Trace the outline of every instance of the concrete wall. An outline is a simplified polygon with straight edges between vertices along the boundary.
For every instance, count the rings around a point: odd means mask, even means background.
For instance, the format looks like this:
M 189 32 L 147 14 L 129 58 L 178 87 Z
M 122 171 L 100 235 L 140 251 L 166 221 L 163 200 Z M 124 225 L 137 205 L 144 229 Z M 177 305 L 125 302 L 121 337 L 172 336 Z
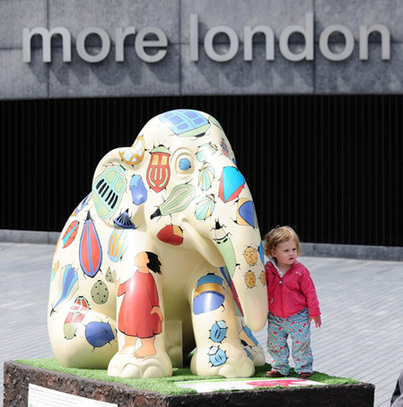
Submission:
M 399 0 L 252 0 L 151 0 L 145 1 L 121 0 L 51 0 L 1 0 L 0 5 L 0 99 L 21 99 L 126 96 L 278 94 L 400 94 L 403 90 L 403 77 L 401 70 L 403 59 L 403 3 Z M 125 28 L 133 25 L 137 32 L 148 26 L 159 27 L 168 38 L 167 55 L 157 63 L 145 63 L 137 55 L 134 47 L 135 35 L 125 40 L 125 62 L 115 62 L 115 27 Z M 60 37 L 52 41 L 52 61 L 48 63 L 42 61 L 42 45 L 37 36 L 32 39 L 32 58 L 30 63 L 23 62 L 22 41 L 22 28 L 44 27 L 50 30 L 59 26 L 67 28 L 72 35 L 72 62 L 63 62 Z M 306 28 L 306 13 L 312 13 L 314 17 L 314 60 L 290 61 L 279 50 L 279 39 L 285 28 L 294 25 Z M 328 60 L 319 49 L 319 38 L 324 29 L 334 24 L 342 24 L 354 35 L 354 50 L 347 59 L 337 62 Z M 111 49 L 106 59 L 96 64 L 82 61 L 75 47 L 78 34 L 84 29 L 93 26 L 105 29 L 111 39 Z M 234 58 L 226 62 L 216 62 L 207 56 L 204 49 L 205 34 L 217 25 L 229 26 L 239 39 L 239 49 Z M 243 30 L 245 26 L 255 27 L 260 24 L 271 27 L 275 35 L 274 61 L 265 61 L 265 47 L 262 36 L 255 38 L 252 61 L 245 61 L 243 55 Z M 390 32 L 390 59 L 381 60 L 380 35 L 371 35 L 368 60 L 359 60 L 359 25 L 371 26 L 382 23 Z M 198 16 L 199 61 L 190 60 L 190 17 L 193 13 Z M 345 48 L 344 36 L 335 34 L 329 42 L 329 48 L 336 54 Z M 214 49 L 219 54 L 228 52 L 228 41 L 226 35 L 216 35 Z M 302 36 L 294 35 L 291 39 L 290 49 L 297 54 L 304 51 L 306 45 Z M 99 42 L 88 36 L 86 43 L 87 52 L 99 53 Z

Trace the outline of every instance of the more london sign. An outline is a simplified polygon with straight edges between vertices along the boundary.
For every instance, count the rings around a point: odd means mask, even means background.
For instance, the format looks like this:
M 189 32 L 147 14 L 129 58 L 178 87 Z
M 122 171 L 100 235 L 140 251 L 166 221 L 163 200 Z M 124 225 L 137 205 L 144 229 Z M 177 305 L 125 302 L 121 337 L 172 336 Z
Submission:
M 264 38 L 265 60 L 272 61 L 276 58 L 275 45 L 277 40 L 281 57 L 293 62 L 304 61 L 313 61 L 315 56 L 314 47 L 314 13 L 305 13 L 305 25 L 289 25 L 276 37 L 274 31 L 269 25 L 245 26 L 242 33 L 237 33 L 232 27 L 225 25 L 220 25 L 209 28 L 205 34 L 201 35 L 199 18 L 197 14 L 190 14 L 189 51 L 190 62 L 198 63 L 202 48 L 207 58 L 218 63 L 223 63 L 231 60 L 237 56 L 240 51 L 241 37 L 243 42 L 243 61 L 254 61 L 253 46 L 257 36 Z M 146 63 L 157 63 L 163 60 L 169 51 L 169 39 L 161 28 L 148 26 L 137 31 L 134 26 L 115 28 L 115 35 L 113 39 L 104 28 L 93 26 L 80 30 L 76 38 L 75 45 L 78 56 L 84 61 L 92 64 L 102 62 L 110 55 L 112 41 L 114 41 L 114 58 L 116 62 L 125 62 L 125 40 L 130 36 L 134 36 L 134 46 L 135 52 L 140 59 Z M 374 34 L 380 38 L 380 59 L 385 60 L 390 60 L 390 31 L 384 24 L 362 25 L 358 26 L 358 44 L 355 43 L 353 32 L 346 26 L 338 24 L 326 27 L 319 33 L 319 52 L 327 59 L 331 61 L 343 61 L 349 58 L 354 52 L 354 48 L 358 45 L 359 49 L 358 56 L 360 60 L 368 60 L 369 54 L 370 35 Z M 72 62 L 72 36 L 68 28 L 62 27 L 56 27 L 50 30 L 42 27 L 22 29 L 23 61 L 31 64 L 32 37 L 37 36 L 42 37 L 42 61 L 48 63 L 52 61 L 52 37 L 61 36 L 63 62 Z M 95 36 L 99 38 L 96 53 L 86 45 L 90 36 Z M 342 45 L 337 51 L 332 48 L 332 38 L 335 34 L 342 38 Z M 291 46 L 292 37 L 296 35 L 303 40 L 297 50 Z M 218 47 L 217 43 L 222 43 L 225 38 L 225 47 Z

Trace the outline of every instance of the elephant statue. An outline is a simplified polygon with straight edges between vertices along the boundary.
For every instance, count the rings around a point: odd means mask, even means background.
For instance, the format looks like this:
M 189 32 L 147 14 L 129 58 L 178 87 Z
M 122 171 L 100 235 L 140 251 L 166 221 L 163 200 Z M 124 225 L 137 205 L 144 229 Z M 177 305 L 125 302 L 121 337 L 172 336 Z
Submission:
M 191 373 L 202 376 L 249 377 L 254 374 L 255 367 L 265 363 L 265 354 L 252 332 L 263 329 L 267 316 L 267 298 L 262 245 L 253 201 L 245 180 L 236 165 L 232 149 L 219 122 L 209 114 L 189 109 L 179 109 L 160 114 L 146 123 L 131 147 L 113 149 L 102 158 L 94 173 L 91 193 L 76 207 L 62 231 L 56 246 L 52 267 L 48 311 L 48 328 L 51 345 L 58 361 L 64 366 L 82 368 L 107 368 L 109 376 L 132 377 L 162 377 L 172 375 L 172 369 L 183 365 L 185 357 L 190 356 Z

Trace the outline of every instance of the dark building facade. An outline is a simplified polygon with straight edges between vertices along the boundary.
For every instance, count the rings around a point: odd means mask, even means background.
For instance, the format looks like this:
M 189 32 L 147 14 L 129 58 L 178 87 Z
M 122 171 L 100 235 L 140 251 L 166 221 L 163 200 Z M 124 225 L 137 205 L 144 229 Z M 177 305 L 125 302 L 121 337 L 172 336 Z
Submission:
M 3 20 L 0 44 L 0 114 L 2 194 L 0 229 L 60 231 L 71 212 L 91 189 L 92 175 L 99 160 L 112 148 L 131 145 L 143 125 L 156 114 L 176 108 L 193 108 L 208 112 L 220 121 L 235 152 L 238 166 L 245 176 L 253 195 L 262 235 L 278 223 L 294 226 L 304 242 L 362 245 L 403 246 L 402 218 L 403 198 L 403 75 L 399 64 L 403 58 L 403 30 L 398 23 L 403 6 L 366 1 L 330 2 L 225 1 L 218 5 L 209 1 L 198 5 L 191 1 L 150 2 L 160 10 L 155 14 L 141 2 L 122 2 L 120 10 L 111 9 L 107 2 L 51 2 L 34 0 L 27 5 L 32 11 L 29 17 L 23 13 L 24 2 L 5 1 L 0 4 L 1 16 L 13 14 L 13 21 Z M 49 44 L 50 61 L 45 61 L 47 40 Z

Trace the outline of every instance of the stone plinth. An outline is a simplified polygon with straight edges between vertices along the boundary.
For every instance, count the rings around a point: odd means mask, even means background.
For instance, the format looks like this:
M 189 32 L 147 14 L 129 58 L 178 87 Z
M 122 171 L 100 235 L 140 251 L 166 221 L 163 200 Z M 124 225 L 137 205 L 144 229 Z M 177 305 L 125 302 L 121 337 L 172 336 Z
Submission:
M 215 407 L 230 406 L 268 406 L 297 407 L 301 406 L 318 407 L 362 407 L 373 406 L 375 385 L 364 383 L 355 384 L 309 387 L 261 389 L 262 390 L 221 392 L 180 395 L 163 395 L 150 391 L 134 389 L 126 386 L 110 382 L 92 380 L 73 375 L 37 368 L 14 362 L 5 362 L 4 367 L 4 407 L 16 407 L 27 406 L 29 384 L 33 384 L 62 392 L 92 399 L 116 404 L 123 407 L 167 406 L 190 406 L 194 407 L 203 406 Z

